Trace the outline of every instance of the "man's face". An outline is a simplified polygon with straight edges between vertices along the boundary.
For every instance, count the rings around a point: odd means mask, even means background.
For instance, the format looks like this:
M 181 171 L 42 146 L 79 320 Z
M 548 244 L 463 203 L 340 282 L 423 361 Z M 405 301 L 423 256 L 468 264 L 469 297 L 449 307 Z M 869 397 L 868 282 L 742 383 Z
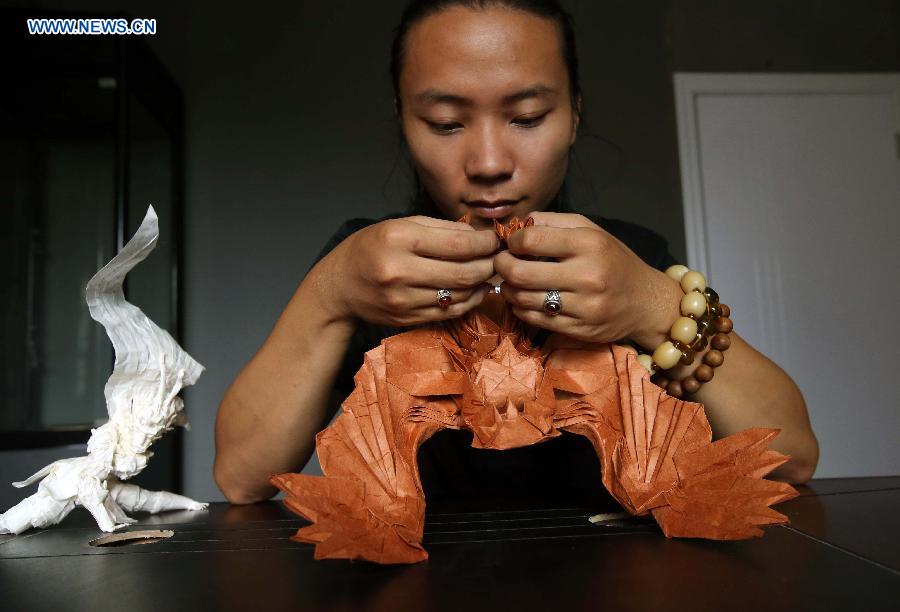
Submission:
M 494 218 L 506 223 L 513 215 L 524 219 L 530 212 L 544 209 L 559 191 L 565 176 L 569 149 L 575 139 L 578 118 L 571 105 L 568 76 L 561 49 L 560 34 L 555 22 L 523 12 L 499 7 L 482 11 L 453 6 L 418 23 L 409 31 L 399 86 L 404 134 L 421 182 L 443 214 L 452 221 L 471 211 L 473 225 L 478 228 L 492 227 Z

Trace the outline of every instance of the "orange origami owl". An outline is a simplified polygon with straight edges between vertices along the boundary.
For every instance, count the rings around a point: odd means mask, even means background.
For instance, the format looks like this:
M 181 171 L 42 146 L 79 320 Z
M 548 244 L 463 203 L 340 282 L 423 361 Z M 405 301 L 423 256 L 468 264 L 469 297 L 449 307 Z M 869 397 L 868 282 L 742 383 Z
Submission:
M 365 559 L 380 563 L 414 563 L 429 557 L 422 545 L 425 503 L 416 460 L 419 445 L 443 427 L 473 431 L 473 447 L 502 450 L 539 443 L 567 431 L 588 437 L 601 460 L 603 485 L 633 516 L 651 513 L 667 537 L 695 537 L 725 540 L 762 536 L 761 525 L 786 523 L 788 518 L 768 507 L 798 495 L 790 485 L 762 478 L 790 458 L 766 447 L 779 430 L 753 428 L 714 442 L 703 405 L 670 397 L 650 380 L 649 372 L 638 363 L 633 349 L 616 345 L 584 342 L 553 333 L 540 349 L 530 345 L 525 324 L 515 318 L 510 307 L 501 305 L 499 322 L 473 309 L 461 318 L 389 337 L 364 355 L 364 364 L 354 377 L 355 389 L 343 403 L 341 415 L 315 438 L 324 477 L 284 473 L 271 478 L 271 483 L 286 493 L 285 504 L 314 524 L 301 528 L 292 539 L 315 544 L 315 558 Z M 502 240 L 533 221 L 494 225 Z M 503 300 L 491 292 L 485 299 Z

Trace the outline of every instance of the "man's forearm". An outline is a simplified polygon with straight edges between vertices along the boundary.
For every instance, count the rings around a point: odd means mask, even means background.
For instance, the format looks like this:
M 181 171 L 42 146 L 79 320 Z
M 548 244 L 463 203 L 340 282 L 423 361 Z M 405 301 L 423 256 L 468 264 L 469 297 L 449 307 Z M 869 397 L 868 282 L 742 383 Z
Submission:
M 716 439 L 753 427 L 779 428 L 781 432 L 772 442 L 772 448 L 791 456 L 791 460 L 772 472 L 771 477 L 802 484 L 812 476 L 818 461 L 818 443 L 812 431 L 803 397 L 793 380 L 777 365 L 744 341 L 734 330 L 729 335 L 731 342 L 722 365 L 714 370 L 713 380 L 701 386 L 700 390 L 686 399 L 703 403 Z M 638 341 L 650 351 L 667 337 L 669 328 L 679 315 L 679 303 L 683 293 L 677 283 L 660 273 L 657 277 L 658 283 L 656 294 L 658 298 L 647 317 L 648 324 Z M 665 373 L 669 379 L 682 379 L 689 374 L 701 363 L 707 349 L 696 354 L 692 366 L 679 365 Z
M 214 471 L 216 481 L 229 500 L 236 503 L 248 503 L 269 498 L 275 491 L 267 482 L 271 474 L 300 469 L 313 453 L 315 434 L 327 423 L 332 387 L 355 327 L 351 321 L 331 319 L 321 308 L 314 288 L 316 269 L 314 268 L 300 286 L 264 344 L 231 385 L 220 406 L 216 426 L 216 455 Z
M 802 483 L 811 478 L 818 462 L 818 444 L 811 427 L 805 403 L 801 393 L 794 382 L 780 367 L 750 346 L 736 332 L 730 334 L 732 342 L 723 364 L 715 370 L 715 379 L 703 385 L 691 399 L 703 403 L 715 437 L 720 438 L 751 427 L 768 427 L 781 429 L 781 433 L 772 441 L 771 448 L 791 456 L 791 460 L 772 472 L 770 476 L 796 483 Z

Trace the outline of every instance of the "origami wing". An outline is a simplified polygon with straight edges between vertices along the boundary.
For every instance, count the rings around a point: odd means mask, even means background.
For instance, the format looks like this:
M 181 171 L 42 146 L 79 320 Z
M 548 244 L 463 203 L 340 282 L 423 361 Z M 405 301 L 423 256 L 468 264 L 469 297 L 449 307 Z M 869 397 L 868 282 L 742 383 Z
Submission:
M 123 282 L 127 274 L 154 250 L 158 237 L 158 218 L 151 205 L 137 232 L 118 254 L 91 279 L 86 288 L 86 300 L 92 317 L 104 327 L 115 349 L 115 363 L 113 371 L 105 386 L 107 409 L 112 420 L 120 413 L 129 411 L 140 424 L 141 434 L 133 442 L 131 451 L 141 452 L 173 425 L 184 424 L 181 399 L 175 397 L 182 387 L 194 384 L 205 369 L 179 346 L 170 334 L 160 328 L 137 307 L 126 301 L 123 292 Z M 153 398 L 136 404 L 134 398 Z
M 333 423 L 316 436 L 316 450 L 325 477 L 296 474 L 282 474 L 271 477 L 271 483 L 286 493 L 285 505 L 315 524 L 299 529 L 293 540 L 316 544 L 315 558 L 360 558 L 382 563 L 412 563 L 426 559 L 428 555 L 421 545 L 424 527 L 425 500 L 419 477 L 416 455 L 419 445 L 443 427 L 457 427 L 456 404 L 447 396 L 462 392 L 465 375 L 455 371 L 439 331 L 422 329 L 404 333 L 387 339 L 364 355 L 364 364 L 354 377 L 355 389 L 342 405 L 342 412 Z
M 638 515 L 651 511 L 667 536 L 737 539 L 763 535 L 758 525 L 786 523 L 788 518 L 767 506 L 795 497 L 796 492 L 789 484 L 762 479 L 765 475 L 790 458 L 766 447 L 779 431 L 772 429 L 749 429 L 715 442 L 702 405 L 671 397 L 650 381 L 649 373 L 639 364 L 633 351 L 616 345 L 597 347 L 597 354 L 589 358 L 602 370 L 614 369 L 618 384 L 596 388 L 582 388 L 587 394 L 580 399 L 594 405 L 600 417 L 570 424 L 564 429 L 587 436 L 598 450 L 603 470 L 603 484 L 630 513 Z M 570 382 L 570 392 L 578 389 Z

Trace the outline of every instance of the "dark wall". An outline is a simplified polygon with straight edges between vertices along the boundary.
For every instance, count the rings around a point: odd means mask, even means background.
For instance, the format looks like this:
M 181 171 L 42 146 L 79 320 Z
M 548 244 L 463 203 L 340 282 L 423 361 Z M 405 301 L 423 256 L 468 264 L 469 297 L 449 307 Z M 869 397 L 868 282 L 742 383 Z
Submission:
M 684 259 L 685 251 L 674 106 L 670 73 L 668 69 L 664 26 L 665 2 L 569 2 L 577 32 L 584 92 L 585 118 L 589 133 L 606 139 L 619 151 L 613 155 L 592 137 L 584 138 L 577 144 L 575 153 L 580 162 L 575 170 L 577 179 L 587 175 L 593 188 L 592 199 L 581 198 L 584 207 L 608 216 L 623 218 L 652 228 L 668 239 L 672 253 L 680 260 Z
M 260 345 L 322 244 L 346 217 L 380 215 L 403 207 L 405 184 L 396 158 L 397 144 L 387 64 L 391 32 L 404 4 L 403 0 L 302 2 L 267 5 L 205 0 L 181 4 L 165 4 L 144 0 L 58 0 L 30 4 L 101 11 L 124 10 L 135 16 L 159 18 L 159 33 L 148 41 L 181 85 L 186 98 L 187 130 L 185 346 L 208 370 L 186 397 L 187 411 L 195 427 L 185 435 L 186 493 L 201 498 L 220 498 L 211 477 L 214 414 L 227 385 Z M 900 71 L 900 18 L 897 1 L 781 0 L 722 2 L 691 0 L 605 1 L 569 0 L 580 46 L 586 122 L 589 132 L 578 141 L 572 184 L 586 210 L 647 225 L 668 237 L 673 255 L 683 259 L 685 250 L 672 71 L 812 71 L 817 72 Z
M 750 2 L 715 2 L 711 0 L 679 0 L 669 2 L 666 17 L 671 68 L 676 71 L 717 72 L 890 72 L 900 70 L 900 3 L 895 0 L 809 0 Z
M 342 219 L 355 215 L 375 215 L 397 209 L 403 203 L 404 185 L 396 159 L 396 137 L 387 72 L 388 44 L 403 1 L 339 2 L 284 5 L 275 13 L 251 13 L 244 7 L 231 10 L 218 4 L 192 5 L 187 16 L 188 80 L 185 84 L 189 105 L 187 346 L 210 370 L 188 398 L 195 429 L 186 436 L 187 492 L 206 498 L 216 494 L 209 475 L 212 461 L 212 425 L 217 404 L 229 382 L 262 341 L 315 253 Z M 765 69 L 765 64 L 735 57 L 773 58 L 770 69 L 832 71 L 900 70 L 896 38 L 886 34 L 900 31 L 894 3 L 859 4 L 850 18 L 844 2 L 795 1 L 793 24 L 785 23 L 780 1 L 746 3 L 606 2 L 579 0 L 566 3 L 576 20 L 588 128 L 598 138 L 582 137 L 577 144 L 573 183 L 586 209 L 647 225 L 666 236 L 676 257 L 683 258 L 685 251 L 672 79 L 673 70 L 748 71 Z M 843 57 L 853 54 L 855 63 L 833 61 L 833 53 L 823 51 L 844 27 Z M 871 56 L 852 50 L 871 47 Z

